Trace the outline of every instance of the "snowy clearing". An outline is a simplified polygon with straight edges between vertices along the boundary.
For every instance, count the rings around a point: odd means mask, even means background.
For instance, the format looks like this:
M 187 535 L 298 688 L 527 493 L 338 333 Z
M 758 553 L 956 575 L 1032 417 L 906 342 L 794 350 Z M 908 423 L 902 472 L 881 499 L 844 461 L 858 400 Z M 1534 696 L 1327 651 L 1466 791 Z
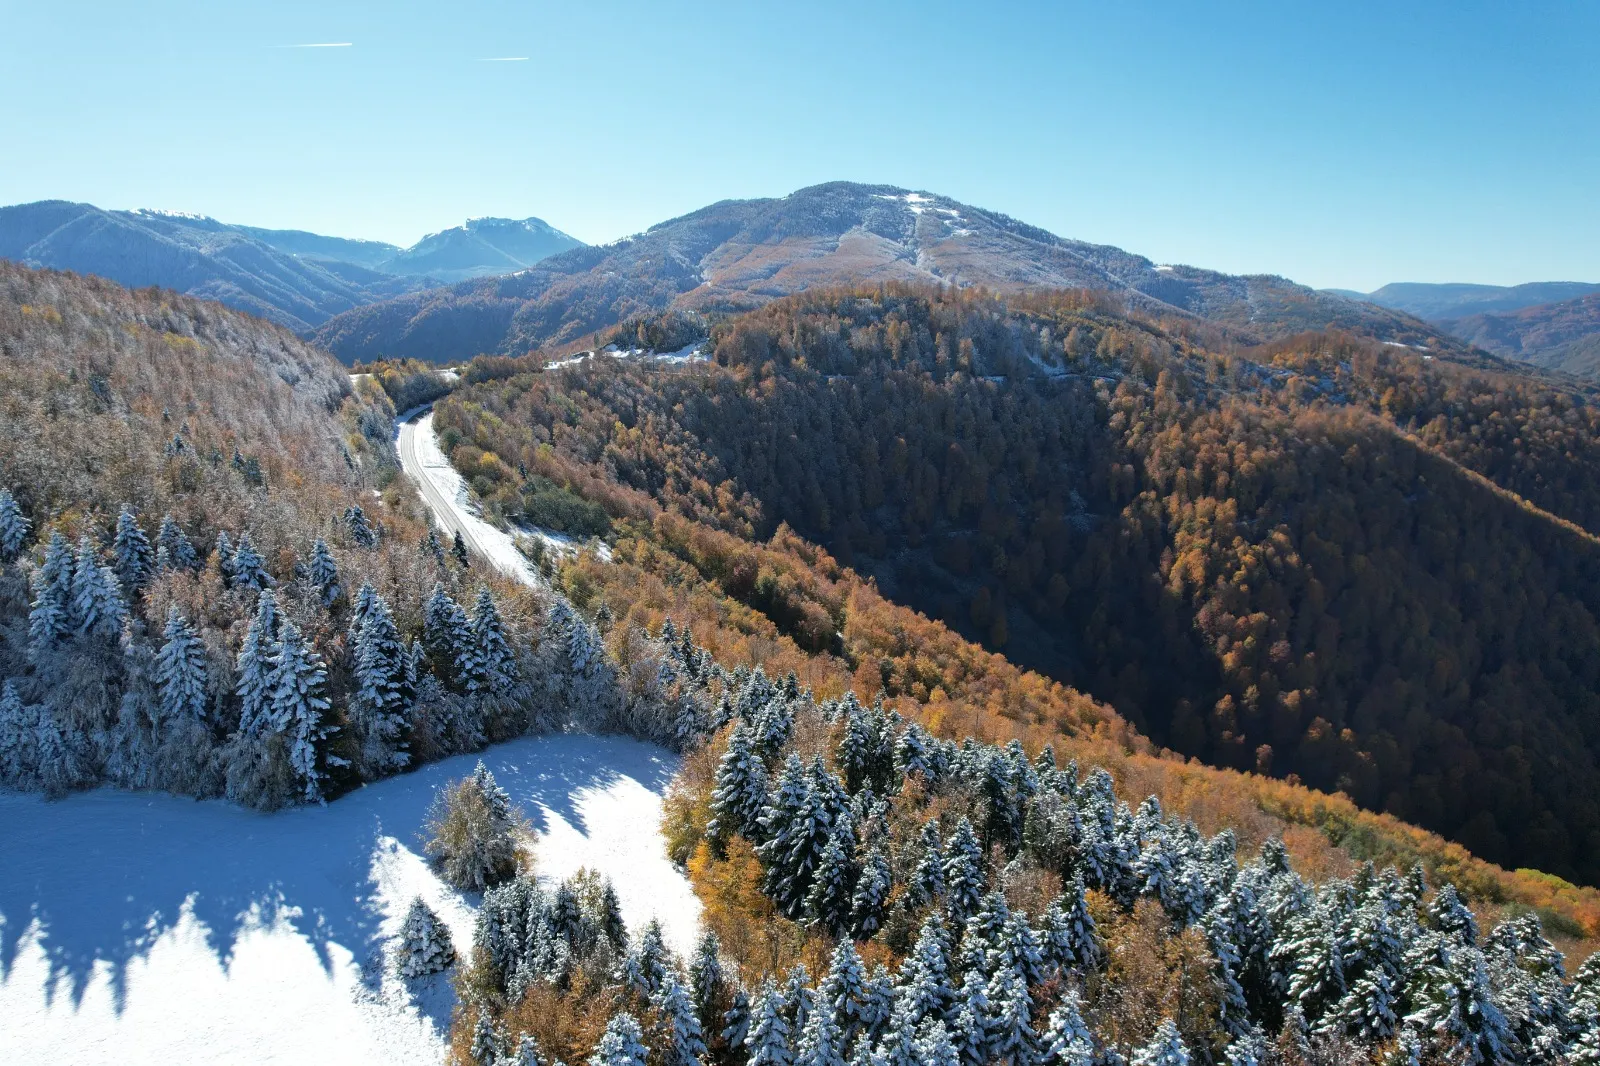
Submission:
M 666 750 L 628 738 L 563 735 L 521 739 L 367 786 L 324 807 L 260 814 L 220 801 L 196 801 L 160 794 L 97 790 L 50 803 L 35 795 L 0 792 L 0 988 L 0 1058 L 9 1063 L 63 1062 L 125 1066 L 184 1064 L 437 1064 L 442 1060 L 453 997 L 446 974 L 409 984 L 393 976 L 384 959 L 386 941 L 398 931 L 412 896 L 422 894 L 450 927 L 459 951 L 470 949 L 473 902 L 439 882 L 421 856 L 420 833 L 437 785 L 468 774 L 480 756 L 540 833 L 534 860 L 541 880 L 562 878 L 587 865 L 613 878 L 630 931 L 657 916 L 670 946 L 686 954 L 698 933 L 699 904 L 684 876 L 667 860 L 659 829 L 662 795 L 678 764 Z

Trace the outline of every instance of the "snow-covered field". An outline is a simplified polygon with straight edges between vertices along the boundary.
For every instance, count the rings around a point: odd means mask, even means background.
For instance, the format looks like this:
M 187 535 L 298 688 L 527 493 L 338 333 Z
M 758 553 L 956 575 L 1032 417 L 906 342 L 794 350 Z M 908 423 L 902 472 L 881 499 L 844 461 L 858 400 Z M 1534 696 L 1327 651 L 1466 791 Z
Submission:
M 260 815 L 220 801 L 199 802 L 160 794 L 100 790 L 49 803 L 37 796 L 0 792 L 0 1063 L 163 1066 L 171 1064 L 433 1064 L 441 1061 L 453 997 L 442 977 L 411 985 L 394 977 L 383 957 L 413 895 L 422 894 L 450 926 L 459 950 L 470 947 L 473 902 L 440 883 L 421 857 L 420 833 L 437 785 L 469 773 L 478 756 L 462 756 L 379 782 L 324 806 Z M 612 876 L 630 929 L 658 916 L 671 946 L 685 952 L 697 934 L 699 906 L 686 879 L 667 861 L 659 831 L 662 795 L 677 765 L 664 749 L 625 738 L 564 735 L 511 741 L 480 755 L 541 833 L 534 854 L 541 879 L 561 878 L 586 865 Z

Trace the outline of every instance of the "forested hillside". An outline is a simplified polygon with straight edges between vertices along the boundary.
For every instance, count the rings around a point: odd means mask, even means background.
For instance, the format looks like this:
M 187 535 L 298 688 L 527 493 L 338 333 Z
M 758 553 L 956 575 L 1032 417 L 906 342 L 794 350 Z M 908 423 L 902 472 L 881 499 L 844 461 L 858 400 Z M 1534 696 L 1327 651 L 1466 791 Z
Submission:
M 510 736 L 581 722 L 676 742 L 676 718 L 649 685 L 625 694 L 598 658 L 599 635 L 559 600 L 500 582 L 431 533 L 393 459 L 393 407 L 380 384 L 405 397 L 439 387 L 434 376 L 386 366 L 356 388 L 336 361 L 282 329 L 217 306 L 153 289 L 132 293 L 109 282 L 0 263 L 0 784 L 55 794 L 103 783 L 231 799 L 263 808 L 324 800 L 363 782 Z
M 1600 509 L 1594 489 L 1596 411 L 1585 395 L 1530 377 L 1434 361 L 1401 347 L 1318 333 L 1243 352 L 1190 322 L 1133 317 L 1089 296 L 994 297 L 894 288 L 806 293 L 718 325 L 714 368 L 673 371 L 601 358 L 549 375 L 494 376 L 444 404 L 437 418 L 459 466 L 490 505 L 510 517 L 556 492 L 585 498 L 622 523 L 655 521 L 642 543 L 665 541 L 730 598 L 766 618 L 804 649 L 845 658 L 859 685 L 938 704 L 952 675 L 918 648 L 851 644 L 853 595 L 813 594 L 800 549 L 710 548 L 713 529 L 736 544 L 819 542 L 895 600 L 920 609 L 1015 660 L 1106 701 L 1159 742 L 1219 764 L 1300 780 L 1446 833 L 1492 859 L 1600 880 L 1600 718 Z M 476 376 L 532 369 L 512 361 Z

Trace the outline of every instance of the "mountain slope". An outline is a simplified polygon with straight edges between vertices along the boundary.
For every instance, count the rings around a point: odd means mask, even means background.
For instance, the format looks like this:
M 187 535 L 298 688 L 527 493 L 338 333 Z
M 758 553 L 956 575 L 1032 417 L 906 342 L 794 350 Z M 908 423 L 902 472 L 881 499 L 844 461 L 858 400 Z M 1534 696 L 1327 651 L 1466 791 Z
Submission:
M 1440 323 L 1441 327 L 1479 347 L 1502 357 L 1526 361 L 1542 367 L 1593 377 L 1600 376 L 1600 290 L 1577 298 L 1504 312 L 1474 315 Z
M 426 236 L 415 245 L 391 257 L 377 268 L 393 274 L 424 274 L 450 283 L 480 276 L 514 273 L 558 253 L 583 246 L 581 242 L 536 218 L 520 220 L 482 218 L 469 220 L 464 225 Z
M 1600 285 L 1580 282 L 1536 282 L 1513 286 L 1499 286 L 1459 283 L 1392 283 L 1368 294 L 1341 293 L 1410 314 L 1431 322 L 1440 322 L 1482 314 L 1511 311 L 1536 305 L 1568 300 L 1599 291 Z
M 1482 372 L 1351 336 L 1307 335 L 1247 354 L 1206 349 L 1182 319 L 1124 315 L 1077 294 L 991 298 L 894 286 L 817 291 L 783 299 L 717 326 L 714 363 L 674 374 L 623 359 L 594 359 L 554 373 L 493 382 L 444 402 L 436 418 L 491 507 L 516 514 L 550 482 L 604 503 L 620 521 L 640 513 L 630 494 L 644 494 L 665 512 L 756 542 L 799 534 L 876 581 L 879 590 L 1019 663 L 1107 702 L 1156 741 L 1220 765 L 1296 778 L 1438 830 L 1497 860 L 1600 882 L 1600 656 L 1600 451 L 1600 412 L 1584 394 L 1532 376 Z M 710 562 L 725 590 L 818 650 L 853 625 L 847 612 L 809 616 L 783 571 L 733 563 L 723 549 Z M 923 700 L 949 684 L 930 651 L 902 641 L 903 650 L 860 657 L 869 685 Z M 501 371 L 485 360 L 467 378 Z
M 1311 290 L 1272 276 L 1237 277 L 1191 267 L 1160 265 L 1113 247 L 1064 239 L 1016 220 L 938 196 L 891 187 L 838 182 L 802 189 L 784 198 L 720 202 L 610 246 L 569 250 L 512 277 L 470 281 L 434 292 L 413 294 L 339 316 L 319 330 L 318 340 L 348 360 L 382 355 L 450 359 L 486 352 L 518 354 L 547 343 L 569 341 L 637 314 L 674 307 L 709 310 L 748 308 L 820 284 L 892 281 L 978 286 L 1009 291 L 1027 288 L 1090 288 L 1115 292 L 1137 307 L 1188 313 L 1255 336 L 1267 337 L 1334 325 L 1409 344 L 1428 340 L 1428 327 L 1402 314 Z
M 303 333 L 341 311 L 427 286 L 426 279 L 392 277 L 354 265 L 330 266 L 286 252 L 233 227 L 208 218 L 147 212 L 108 211 L 86 204 L 50 201 L 0 208 L 0 257 L 29 265 L 94 274 L 130 287 L 157 286 L 216 301 Z

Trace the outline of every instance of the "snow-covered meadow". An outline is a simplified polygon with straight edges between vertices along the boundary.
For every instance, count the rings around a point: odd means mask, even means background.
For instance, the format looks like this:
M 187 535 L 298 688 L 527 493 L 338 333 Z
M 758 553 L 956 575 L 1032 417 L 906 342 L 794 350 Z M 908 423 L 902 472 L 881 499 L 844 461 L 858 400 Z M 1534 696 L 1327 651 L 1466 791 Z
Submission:
M 450 927 L 459 950 L 470 947 L 473 902 L 440 883 L 422 858 L 420 834 L 437 786 L 468 774 L 479 756 L 470 754 L 372 784 L 327 805 L 262 814 L 224 803 L 101 789 L 50 803 L 36 795 L 0 792 L 0 1051 L 4 1063 L 151 1064 L 433 1064 L 441 1061 L 453 997 L 445 975 L 410 984 L 395 977 L 384 956 L 413 896 L 422 895 Z M 664 749 L 626 738 L 565 735 L 519 739 L 480 755 L 539 832 L 534 861 L 541 880 L 556 880 L 587 866 L 612 877 L 630 930 L 656 916 L 671 948 L 687 954 L 698 931 L 699 905 L 687 881 L 667 859 L 659 831 L 662 797 L 677 763 Z

